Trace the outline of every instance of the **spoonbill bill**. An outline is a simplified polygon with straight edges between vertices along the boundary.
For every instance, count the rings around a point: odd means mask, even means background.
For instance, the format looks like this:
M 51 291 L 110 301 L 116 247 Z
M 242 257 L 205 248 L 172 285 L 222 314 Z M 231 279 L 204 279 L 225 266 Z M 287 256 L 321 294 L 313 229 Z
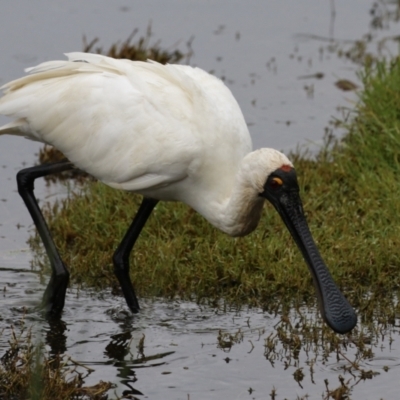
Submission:
M 155 62 L 137 62 L 115 59 L 100 55 L 75 52 L 67 54 L 67 60 L 46 62 L 27 70 L 28 75 L 3 85 L 4 96 L 0 99 L 0 114 L 12 117 L 13 121 L 0 127 L 0 133 L 21 136 L 54 146 L 64 154 L 68 160 L 24 169 L 17 173 L 18 190 L 30 213 L 46 249 L 52 268 L 52 274 L 44 294 L 43 305 L 48 316 L 58 317 L 63 310 L 69 277 L 69 273 L 58 252 L 34 195 L 34 180 L 40 177 L 74 168 L 85 171 L 112 188 L 143 194 L 143 200 L 128 230 L 113 256 L 114 268 L 128 306 L 133 313 L 138 312 L 139 306 L 129 274 L 129 256 L 137 238 L 158 201 L 180 201 L 189 205 L 213 225 L 231 236 L 245 236 L 255 229 L 260 219 L 265 199 L 269 200 L 280 215 L 298 246 L 312 274 L 322 317 L 333 330 L 339 333 L 348 332 L 356 325 L 357 319 L 355 312 L 334 282 L 315 244 L 305 219 L 295 170 L 290 160 L 279 151 L 269 148 L 252 151 L 251 139 L 242 113 L 233 95 L 222 81 L 199 68 L 180 65 L 162 65 Z

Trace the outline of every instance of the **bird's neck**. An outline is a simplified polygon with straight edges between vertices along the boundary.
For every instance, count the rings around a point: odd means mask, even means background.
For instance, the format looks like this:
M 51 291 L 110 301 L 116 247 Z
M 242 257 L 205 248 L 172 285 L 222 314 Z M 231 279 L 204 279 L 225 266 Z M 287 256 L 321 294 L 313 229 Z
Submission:
M 244 236 L 252 232 L 258 225 L 261 215 L 264 203 L 264 199 L 257 194 L 240 173 L 234 181 L 230 195 L 216 200 L 207 210 L 198 210 L 209 222 L 222 231 L 232 236 Z

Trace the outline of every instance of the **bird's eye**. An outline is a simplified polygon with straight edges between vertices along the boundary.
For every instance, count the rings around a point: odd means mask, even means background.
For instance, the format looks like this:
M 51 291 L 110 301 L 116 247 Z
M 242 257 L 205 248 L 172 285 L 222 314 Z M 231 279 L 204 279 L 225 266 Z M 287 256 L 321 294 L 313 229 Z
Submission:
M 283 184 L 283 183 L 282 179 L 278 178 L 279 177 L 275 177 L 271 179 L 269 184 L 272 189 L 276 189 L 282 186 Z

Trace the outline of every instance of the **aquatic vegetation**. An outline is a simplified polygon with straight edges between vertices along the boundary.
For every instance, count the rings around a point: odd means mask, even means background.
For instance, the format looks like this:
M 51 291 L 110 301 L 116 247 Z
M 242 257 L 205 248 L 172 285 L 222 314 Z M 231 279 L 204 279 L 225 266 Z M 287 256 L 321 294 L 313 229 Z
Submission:
M 11 327 L 11 338 L 8 348 L 0 359 L 0 399 L 14 399 L 51 400 L 55 399 L 96 400 L 104 400 L 108 398 L 107 393 L 114 385 L 108 382 L 100 382 L 93 386 L 85 386 L 84 381 L 91 371 L 88 367 L 76 362 L 66 355 L 48 355 L 41 346 L 34 345 L 30 329 L 23 324 L 18 329 Z
M 97 37 L 88 43 L 85 36 L 84 39 L 84 52 L 88 52 L 102 54 L 115 58 L 120 58 L 129 59 L 135 61 L 145 61 L 149 59 L 156 61 L 162 64 L 171 63 L 178 63 L 183 60 L 188 64 L 192 53 L 191 44 L 194 38 L 191 38 L 186 42 L 187 52 L 183 52 L 174 46 L 169 49 L 165 49 L 160 46 L 161 40 L 151 43 L 152 35 L 151 24 L 149 24 L 145 35 L 138 38 L 136 42 L 132 42 L 139 30 L 138 29 L 134 29 L 130 36 L 125 41 L 114 43 L 107 52 L 100 46 L 94 47 L 100 41 Z

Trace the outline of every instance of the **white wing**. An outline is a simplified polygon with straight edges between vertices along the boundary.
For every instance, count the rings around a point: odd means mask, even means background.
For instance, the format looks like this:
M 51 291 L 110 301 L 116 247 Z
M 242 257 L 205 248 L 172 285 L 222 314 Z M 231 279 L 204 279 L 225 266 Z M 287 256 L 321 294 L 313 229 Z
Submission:
M 217 162 L 221 165 L 221 174 L 238 165 L 237 161 L 251 150 L 251 141 L 241 112 L 231 93 L 222 82 L 197 68 L 173 65 L 163 66 L 153 62 L 134 62 L 114 59 L 99 55 L 83 53 L 69 53 L 67 61 L 53 61 L 44 63 L 28 70 L 31 74 L 2 86 L 6 93 L 0 100 L 0 113 L 13 117 L 15 121 L 0 128 L 0 134 L 21 135 L 53 145 L 61 151 L 77 166 L 111 186 L 134 191 L 143 191 L 162 187 L 189 177 L 195 180 L 200 178 L 199 170 Z M 215 172 L 207 178 L 209 182 L 216 180 Z

